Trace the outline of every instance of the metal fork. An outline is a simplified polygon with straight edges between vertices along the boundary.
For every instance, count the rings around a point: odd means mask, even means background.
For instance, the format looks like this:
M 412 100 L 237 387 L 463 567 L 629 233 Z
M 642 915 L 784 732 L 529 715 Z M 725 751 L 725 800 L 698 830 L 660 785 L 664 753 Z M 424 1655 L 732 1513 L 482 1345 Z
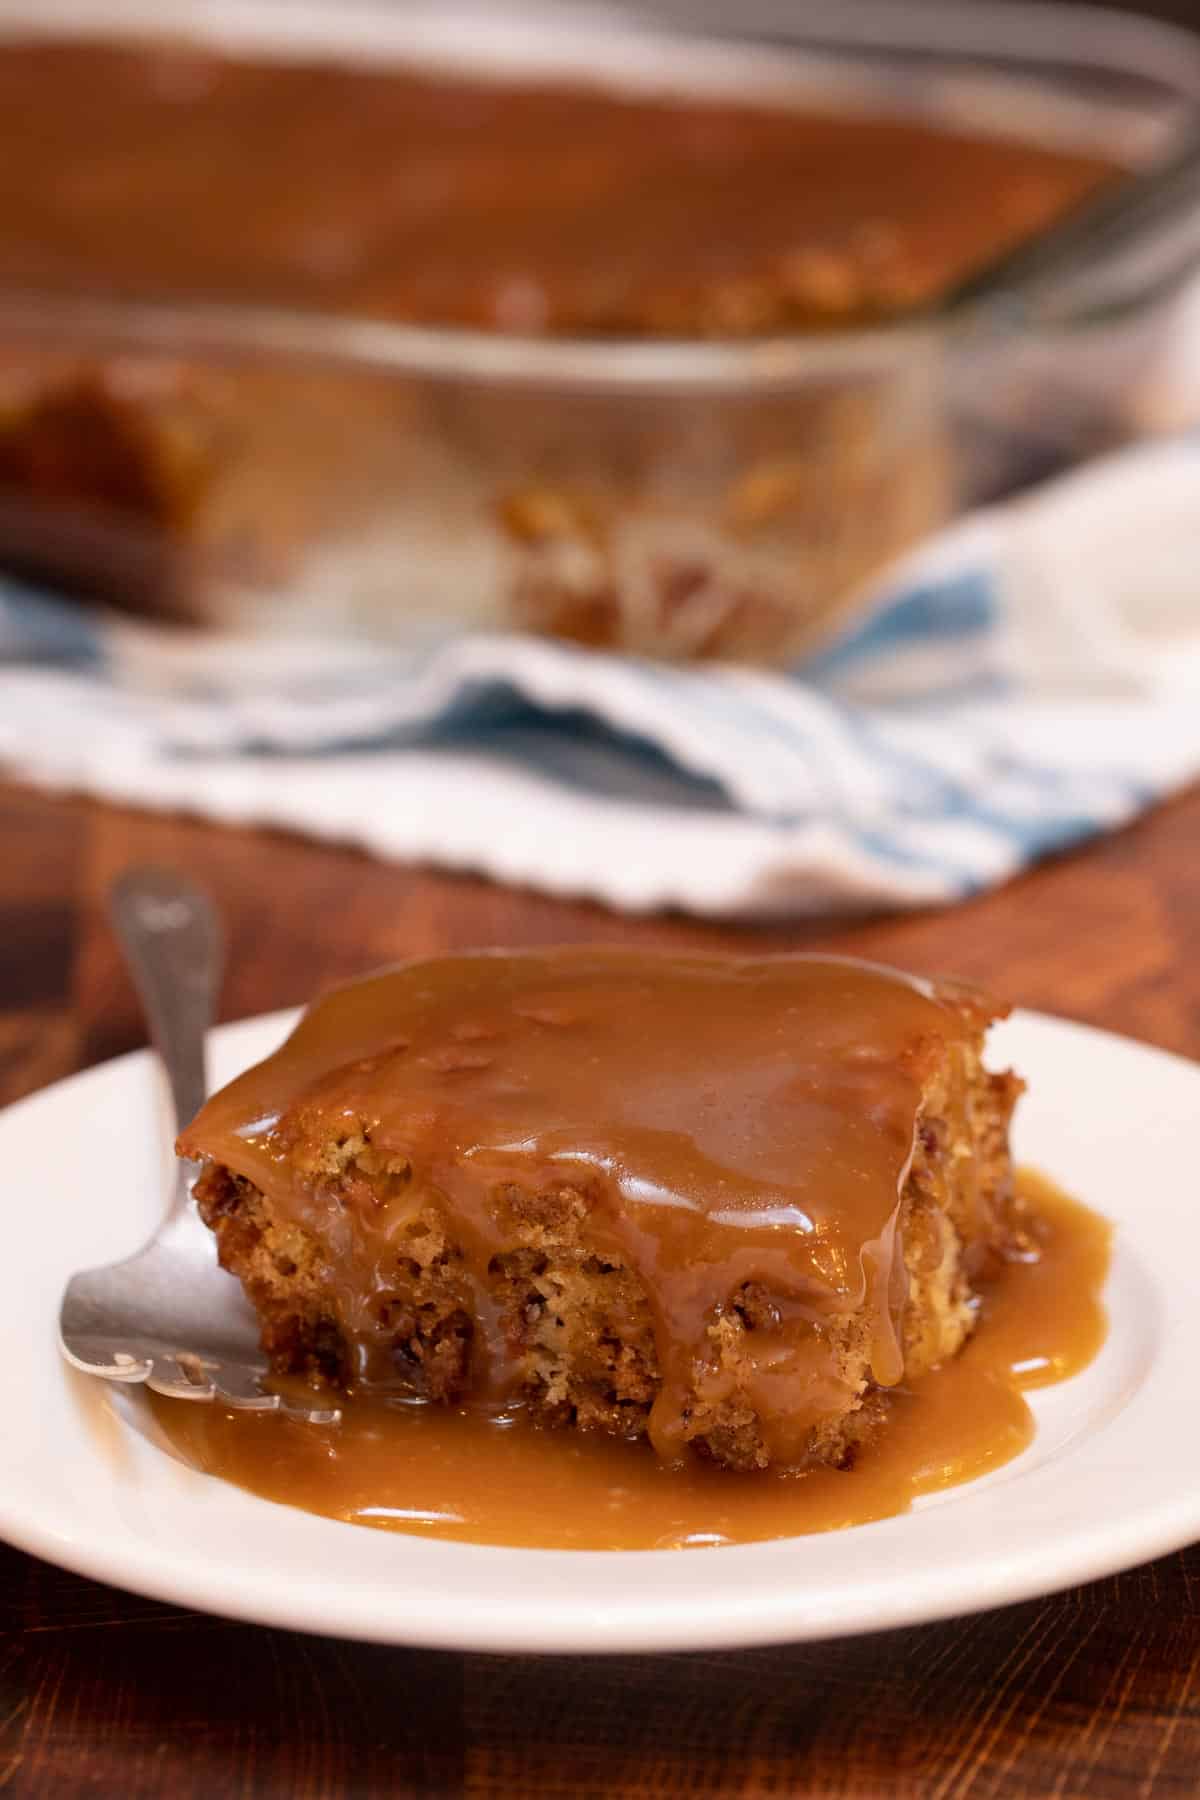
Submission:
M 259 1346 L 257 1321 L 236 1280 L 218 1266 L 214 1239 L 200 1218 L 191 1192 L 200 1166 L 180 1160 L 165 1218 L 150 1242 L 130 1259 L 75 1274 L 64 1291 L 59 1320 L 60 1346 L 68 1362 L 85 1373 L 126 1384 L 142 1382 L 163 1395 L 256 1410 L 277 1410 L 286 1403 L 261 1385 L 268 1366 Z M 117 878 L 110 892 L 110 912 L 168 1080 L 176 1132 L 194 1116 L 206 1096 L 204 1034 L 212 1022 L 221 962 L 221 936 L 214 909 L 205 895 L 180 877 L 159 869 L 134 869 Z M 336 1409 L 299 1406 L 287 1401 L 287 1412 L 326 1421 L 338 1418 Z

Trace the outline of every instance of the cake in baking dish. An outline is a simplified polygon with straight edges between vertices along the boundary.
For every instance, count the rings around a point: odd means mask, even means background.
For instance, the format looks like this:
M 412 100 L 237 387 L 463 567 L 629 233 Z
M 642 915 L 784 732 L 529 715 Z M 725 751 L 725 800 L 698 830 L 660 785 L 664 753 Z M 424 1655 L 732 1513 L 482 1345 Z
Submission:
M 1086 131 L 1019 87 L 964 110 L 941 81 L 879 80 L 848 43 L 832 61 L 697 36 L 567 20 L 547 33 L 501 18 L 429 31 L 379 7 L 367 56 L 359 9 L 326 8 L 321 30 L 273 6 L 161 8 L 30 6 L 0 44 L 0 264 L 7 330 L 0 334 L 0 560 L 5 568 L 144 612 L 236 631 L 321 630 L 424 644 L 432 627 L 521 628 L 662 657 L 794 662 L 879 569 L 946 518 L 952 495 L 937 370 L 925 329 L 890 346 L 764 352 L 765 339 L 873 329 L 944 304 L 955 288 L 1124 175 L 1134 149 L 1123 130 Z M 596 343 L 625 352 L 595 378 Z M 665 340 L 691 344 L 687 356 L 646 354 Z

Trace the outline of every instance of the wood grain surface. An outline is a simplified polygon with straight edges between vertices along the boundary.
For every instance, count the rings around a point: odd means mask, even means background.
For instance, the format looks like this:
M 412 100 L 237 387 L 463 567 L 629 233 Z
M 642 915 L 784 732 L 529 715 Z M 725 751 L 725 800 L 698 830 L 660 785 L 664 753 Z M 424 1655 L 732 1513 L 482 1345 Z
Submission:
M 1046 1600 L 942 1625 L 831 1644 L 729 1654 L 543 1659 L 387 1650 L 236 1625 L 123 1595 L 0 1547 L 0 1789 L 13 1796 L 192 1797 L 523 1796 L 920 1796 L 924 1800 L 1123 1800 L 1200 1795 L 1200 1549 Z M 1200 793 L 1163 807 L 1134 828 L 950 913 L 747 932 L 667 919 L 639 920 L 275 837 L 152 818 L 0 786 L 0 1101 L 143 1042 L 138 1012 L 103 919 L 109 878 L 129 861 L 168 861 L 207 883 L 229 920 L 229 963 L 222 1015 L 231 1018 L 301 1000 L 318 984 L 390 959 L 455 946 L 619 939 L 677 945 L 818 946 L 981 979 L 1022 1003 L 1101 1024 L 1188 1054 L 1200 1055 Z M 1180 1429 L 1196 1430 L 1194 1396 L 1181 1395 Z

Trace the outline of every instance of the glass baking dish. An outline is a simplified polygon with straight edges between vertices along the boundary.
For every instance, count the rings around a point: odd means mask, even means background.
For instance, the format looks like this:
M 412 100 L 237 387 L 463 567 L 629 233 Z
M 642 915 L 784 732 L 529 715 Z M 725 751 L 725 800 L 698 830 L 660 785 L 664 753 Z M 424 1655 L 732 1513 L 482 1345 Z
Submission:
M 0 288 L 0 566 L 144 611 L 250 633 L 326 631 L 421 646 L 466 629 L 528 629 L 657 656 L 787 661 L 840 624 L 878 569 L 951 513 L 962 492 L 952 407 L 967 340 L 1008 341 L 988 310 L 946 303 L 873 328 L 740 339 L 561 338 L 389 323 L 379 318 L 238 304 L 106 298 L 81 266 L 70 292 Z M 186 36 L 240 58 L 300 57 L 571 78 L 689 93 L 793 93 L 848 112 L 911 115 L 1102 154 L 1134 171 L 1168 155 L 1200 108 L 1200 45 L 1186 34 L 1118 14 L 1040 5 L 872 4 L 738 7 L 738 29 L 696 5 L 587 11 L 573 6 L 363 5 L 223 4 L 186 14 Z M 0 0 L 0 42 L 55 34 L 124 43 L 179 38 L 179 16 L 142 0 Z

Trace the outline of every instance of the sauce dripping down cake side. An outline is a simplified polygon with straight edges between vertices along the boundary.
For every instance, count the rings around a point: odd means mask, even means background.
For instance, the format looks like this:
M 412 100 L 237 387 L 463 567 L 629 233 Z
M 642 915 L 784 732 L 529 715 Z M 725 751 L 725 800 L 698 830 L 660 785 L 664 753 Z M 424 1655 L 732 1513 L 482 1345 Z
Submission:
M 319 999 L 279 1051 L 213 1097 L 179 1140 L 181 1153 L 206 1160 L 196 1195 L 222 1256 L 255 1305 L 273 1370 L 375 1397 L 412 1397 L 493 1411 L 519 1402 L 533 1419 L 648 1442 L 664 1464 L 705 1460 L 737 1471 L 843 1466 L 882 1428 L 900 1389 L 956 1354 L 974 1329 L 980 1280 L 1031 1244 L 1025 1205 L 1015 1196 L 1007 1132 L 1019 1079 L 983 1067 L 983 1035 L 998 1010 L 971 991 L 840 958 L 693 956 L 576 948 L 534 953 L 479 953 L 402 966 Z

